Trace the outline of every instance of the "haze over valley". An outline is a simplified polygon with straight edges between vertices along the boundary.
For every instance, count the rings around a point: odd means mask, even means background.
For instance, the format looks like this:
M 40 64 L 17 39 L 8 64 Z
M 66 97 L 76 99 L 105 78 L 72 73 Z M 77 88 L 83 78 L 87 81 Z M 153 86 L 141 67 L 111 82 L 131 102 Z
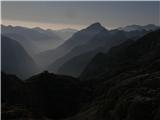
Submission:
M 158 11 L 160 6 L 158 1 L 150 2 L 142 1 L 144 2 L 97 2 L 52 2 L 54 1 L 38 2 L 31 1 L 29 2 L 2 2 L 1 46 L 1 63 L 2 113 L 2 120 L 80 120 L 159 120 L 160 118 L 160 54 L 160 34 L 159 13 Z

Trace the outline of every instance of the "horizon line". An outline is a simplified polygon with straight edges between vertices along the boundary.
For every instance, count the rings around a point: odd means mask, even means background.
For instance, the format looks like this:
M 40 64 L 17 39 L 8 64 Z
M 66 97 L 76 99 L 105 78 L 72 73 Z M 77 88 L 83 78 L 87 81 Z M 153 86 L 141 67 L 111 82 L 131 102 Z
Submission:
M 67 29 L 80 30 L 84 29 L 89 26 L 95 23 L 97 22 L 94 22 L 94 23 L 84 26 L 86 25 L 82 25 L 68 24 L 64 24 L 56 23 L 58 24 L 48 23 L 42 23 L 38 22 L 24 21 L 26 22 L 22 21 L 17 21 L 15 22 L 15 20 L 1 20 L 1 26 L 7 26 L 18 27 L 22 27 L 30 29 L 39 28 L 44 29 L 42 30 L 62 30 Z M 113 30 L 115 29 L 122 28 L 133 25 L 144 26 L 148 25 L 152 25 L 159 26 L 160 28 L 160 25 L 155 24 L 151 23 L 143 25 L 136 24 L 132 24 L 116 27 L 111 27 L 113 28 L 105 26 L 99 22 L 97 23 L 99 23 L 104 27 L 109 30 Z M 18 22 L 19 23 L 24 23 L 24 24 L 14 24 L 14 23 Z M 26 24 L 27 23 L 32 23 L 32 26 L 31 24 L 29 25 Z M 6 23 L 2 21 L 7 21 Z M 51 27 L 46 27 L 49 25 Z M 13 23 L 9 23 L 10 22 L 11 22 Z M 70 27 L 71 26 L 73 27 Z M 54 29 L 53 28 L 54 26 Z

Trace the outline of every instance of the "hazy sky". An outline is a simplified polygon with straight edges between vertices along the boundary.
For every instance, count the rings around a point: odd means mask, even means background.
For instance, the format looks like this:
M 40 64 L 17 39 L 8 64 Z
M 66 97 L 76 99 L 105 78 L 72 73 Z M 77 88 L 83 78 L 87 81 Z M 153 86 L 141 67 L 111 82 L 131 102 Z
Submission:
M 160 23 L 160 2 L 147 2 L 143 1 L 139 2 L 117 2 L 113 1 L 93 2 L 61 2 L 52 1 L 40 2 L 32 2 L 34 1 L 28 2 L 13 2 L 9 1 L 7 2 L 2 2 L 2 24 L 8 24 L 25 26 L 32 27 L 39 26 L 39 27 L 56 29 L 69 28 L 73 28 L 80 29 L 91 24 L 95 22 L 99 22 L 106 27 L 111 28 L 112 28 L 129 25 L 134 24 L 144 25 L 149 24 L 155 24 L 159 25 Z

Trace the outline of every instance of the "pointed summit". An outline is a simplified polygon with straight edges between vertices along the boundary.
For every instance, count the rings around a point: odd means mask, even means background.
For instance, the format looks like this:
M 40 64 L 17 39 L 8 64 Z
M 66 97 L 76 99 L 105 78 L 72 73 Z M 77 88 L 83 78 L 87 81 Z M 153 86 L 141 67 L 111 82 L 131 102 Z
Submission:
M 87 29 L 90 29 L 93 30 L 91 29 L 96 30 L 101 30 L 105 29 L 99 22 L 95 22 L 97 23 L 94 23 L 87 27 Z
M 92 24 L 88 27 L 96 27 L 103 26 L 98 22 Z

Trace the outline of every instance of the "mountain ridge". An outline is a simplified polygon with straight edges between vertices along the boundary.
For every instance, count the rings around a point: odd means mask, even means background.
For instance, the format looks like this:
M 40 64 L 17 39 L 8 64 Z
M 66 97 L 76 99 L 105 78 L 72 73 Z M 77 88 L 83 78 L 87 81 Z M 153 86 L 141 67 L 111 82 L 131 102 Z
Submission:
M 1 40 L 2 50 L 1 48 L 2 60 L 2 71 L 9 73 L 16 74 L 20 77 L 25 78 L 29 76 L 38 71 L 38 67 L 33 59 L 25 50 L 18 42 L 5 36 L 2 36 Z
M 124 41 L 118 45 L 113 46 L 107 53 L 98 52 L 92 59 L 79 77 L 78 79 L 70 76 L 54 74 L 47 71 L 34 75 L 24 81 L 23 81 L 14 75 L 10 75 L 2 72 L 2 119 L 6 120 L 14 119 L 19 120 L 23 119 L 44 120 L 48 119 L 61 120 L 160 120 L 160 113 L 159 115 L 160 108 L 160 70 L 160 29 L 150 32 L 148 32 L 140 38 L 128 40 Z M 119 39 L 121 35 L 126 35 L 119 31 L 112 31 L 111 35 L 117 34 L 114 39 Z M 80 56 L 72 60 L 77 63 L 76 59 L 83 62 L 83 59 L 79 59 Z M 88 56 L 96 51 L 92 51 L 86 54 L 87 58 Z M 102 39 L 101 34 L 98 38 Z M 96 44 L 97 37 L 94 44 Z

